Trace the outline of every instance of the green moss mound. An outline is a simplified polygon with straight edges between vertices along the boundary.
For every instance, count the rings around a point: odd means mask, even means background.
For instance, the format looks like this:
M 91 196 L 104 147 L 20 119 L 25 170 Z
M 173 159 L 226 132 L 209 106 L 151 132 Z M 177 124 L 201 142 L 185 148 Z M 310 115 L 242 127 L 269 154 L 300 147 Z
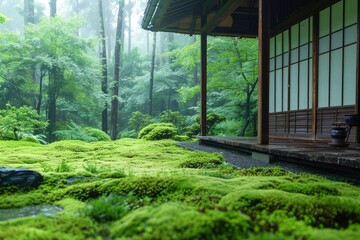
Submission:
M 172 139 L 176 135 L 177 131 L 176 127 L 173 124 L 169 123 L 154 123 L 156 124 L 151 124 L 147 126 L 141 130 L 138 137 L 139 139 L 152 140 Z
M 268 213 L 272 213 L 279 210 L 286 211 L 288 217 L 293 217 L 298 220 L 306 223 L 314 227 L 342 228 L 347 227 L 352 223 L 360 223 L 360 205 L 357 205 L 357 201 L 330 196 L 318 198 L 311 197 L 301 194 L 292 194 L 276 190 L 269 190 L 265 191 L 259 190 L 254 190 L 250 191 L 246 191 L 229 194 L 220 201 L 219 206 L 229 209 L 238 210 L 256 215 L 264 211 Z
M 281 176 L 292 175 L 291 173 L 278 167 L 274 167 L 270 168 L 256 168 L 240 169 L 236 171 L 237 175 L 242 176 Z
M 217 166 L 223 164 L 225 161 L 224 157 L 221 154 L 217 153 L 210 153 L 212 154 L 201 152 L 195 152 L 183 158 L 183 162 L 180 165 L 180 167 L 185 168 L 209 168 Z
M 138 196 L 156 198 L 170 193 L 175 190 L 175 183 L 173 178 L 169 177 L 163 177 L 143 176 L 145 177 L 133 178 L 127 178 L 122 181 L 119 185 L 119 191 L 125 193 L 132 193 Z
M 134 239 L 135 235 L 139 239 L 226 239 L 243 239 L 250 225 L 250 218 L 240 213 L 214 211 L 210 210 L 205 212 L 200 212 L 193 208 L 178 204 L 164 204 L 157 207 L 145 207 L 133 212 L 114 224 L 111 234 L 115 238 L 120 237 L 123 239 Z
M 111 140 L 109 135 L 106 134 L 106 133 L 99 129 L 95 128 L 86 127 L 85 129 L 84 127 L 84 132 L 85 132 L 91 136 L 97 139 L 97 141 L 109 141 Z
M 40 172 L 45 180 L 37 189 L 25 190 L 14 188 L 0 189 L 0 210 L 35 205 L 54 205 L 62 207 L 64 211 L 50 217 L 41 216 L 20 218 L 9 221 L 0 221 L 0 239 L 179 239 L 360 239 L 360 188 L 349 183 L 332 181 L 311 174 L 293 174 L 278 168 L 235 169 L 225 163 L 223 157 L 219 154 L 201 153 L 189 151 L 175 145 L 173 140 L 150 141 L 139 139 L 122 139 L 115 141 L 105 141 L 88 143 L 80 141 L 63 141 L 45 145 L 20 141 L 0 141 L 0 166 L 26 168 Z

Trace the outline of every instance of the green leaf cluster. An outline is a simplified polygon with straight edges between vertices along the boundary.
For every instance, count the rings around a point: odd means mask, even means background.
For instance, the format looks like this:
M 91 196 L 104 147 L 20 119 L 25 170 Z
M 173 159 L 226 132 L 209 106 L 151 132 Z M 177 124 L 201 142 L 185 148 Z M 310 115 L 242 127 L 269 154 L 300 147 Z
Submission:
M 72 121 L 70 121 L 66 126 L 66 128 L 61 130 L 57 130 L 55 133 L 57 137 L 58 140 L 78 140 L 86 142 L 103 141 L 110 141 L 110 137 L 104 132 L 99 129 L 94 128 L 86 127 L 85 128 L 77 124 Z
M 0 13 L 0 24 L 3 24 L 4 23 L 8 20 L 5 15 L 4 15 Z
M 18 108 L 7 103 L 6 109 L 0 109 L 0 134 L 1 138 L 8 137 L 10 133 L 13 133 L 13 139 L 18 140 L 29 136 L 25 134 L 33 134 L 37 130 L 43 130 L 47 127 L 47 122 L 40 120 L 40 117 L 35 110 L 29 107 L 24 106 Z

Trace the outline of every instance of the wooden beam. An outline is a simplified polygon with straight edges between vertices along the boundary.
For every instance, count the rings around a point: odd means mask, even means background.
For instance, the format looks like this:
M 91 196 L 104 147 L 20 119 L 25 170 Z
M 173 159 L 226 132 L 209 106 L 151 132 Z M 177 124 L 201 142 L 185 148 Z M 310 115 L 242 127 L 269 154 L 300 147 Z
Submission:
M 201 37 L 201 72 L 200 93 L 200 109 L 200 135 L 202 136 L 206 136 L 207 134 L 207 124 L 206 120 L 207 110 L 207 34 L 202 32 Z M 203 15 L 201 19 L 201 26 L 205 25 L 207 20 L 207 16 Z
M 305 5 L 304 7 L 300 8 L 289 15 L 289 17 L 278 24 L 272 27 L 271 26 L 271 31 L 270 35 L 273 36 L 287 29 L 293 25 L 293 24 L 311 16 L 315 14 L 319 11 L 341 0 L 319 0 L 317 1 L 310 1 L 309 4 Z
M 258 144 L 269 144 L 269 69 L 270 29 L 269 19 L 270 13 L 270 1 L 266 0 L 259 0 L 259 23 L 258 28 L 259 50 L 259 61 L 258 102 Z
M 318 60 L 319 48 L 318 50 L 319 42 L 319 12 L 318 12 L 314 14 L 313 19 L 313 26 L 312 53 L 312 104 L 312 139 L 316 141 L 317 131 L 317 119 L 318 97 Z
M 206 0 L 203 5 L 202 11 L 202 15 L 207 16 L 211 8 L 215 5 L 215 1 L 213 0 Z
M 258 15 L 258 10 L 256 8 L 250 7 L 245 8 L 243 7 L 239 7 L 241 8 L 237 8 L 234 12 L 234 14 L 247 15 L 259 16 Z
M 216 12 L 215 16 L 202 27 L 201 32 L 207 34 L 211 33 L 212 30 L 217 27 L 217 26 L 225 17 L 230 15 L 233 12 L 239 7 L 240 1 L 234 0 L 228 0 L 225 5 L 220 8 L 221 9 Z
M 196 16 L 195 15 L 194 13 L 192 16 L 192 20 L 190 28 L 190 36 L 192 36 L 193 35 L 197 20 Z

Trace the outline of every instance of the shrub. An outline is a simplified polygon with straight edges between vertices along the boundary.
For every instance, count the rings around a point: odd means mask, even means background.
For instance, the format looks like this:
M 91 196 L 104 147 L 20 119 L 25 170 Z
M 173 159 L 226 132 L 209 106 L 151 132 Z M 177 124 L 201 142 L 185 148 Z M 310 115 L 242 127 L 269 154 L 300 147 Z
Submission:
M 138 134 L 139 133 L 134 130 L 124 130 L 120 132 L 119 133 L 117 137 L 117 139 L 128 138 L 137 138 Z
M 200 124 L 197 122 L 195 123 L 190 126 L 185 128 L 184 131 L 185 129 L 185 133 L 190 139 L 193 136 L 199 135 L 200 133 Z
M 224 157 L 219 153 L 209 153 L 199 152 L 195 152 L 185 157 L 184 162 L 180 163 L 180 167 L 187 168 L 205 168 L 212 167 L 223 164 L 225 161 Z
M 97 139 L 97 141 L 109 141 L 111 140 L 109 135 L 106 134 L 106 133 L 99 129 L 95 128 L 94 128 L 87 127 L 83 129 L 85 133 L 86 132 L 87 133 L 91 136 Z
M 45 141 L 46 137 L 46 136 L 42 134 L 36 134 L 38 135 L 31 134 L 21 133 L 19 135 L 19 139 L 22 141 L 24 141 L 38 143 L 43 144 L 47 144 L 46 139 Z
M 55 134 L 58 140 L 78 140 L 88 142 L 93 142 L 98 140 L 97 138 L 92 135 L 93 134 L 86 131 L 80 126 L 71 121 L 68 125 L 67 123 L 67 128 L 68 129 L 55 131 Z
M 22 138 L 21 141 L 30 142 L 40 144 L 40 143 L 36 138 L 30 137 L 24 137 L 26 138 Z
M 182 131 L 185 125 L 185 121 L 184 117 L 179 113 L 181 112 L 174 112 L 170 110 L 166 110 L 160 114 L 160 118 L 161 122 L 166 123 L 171 123 L 177 128 L 179 132 L 183 132 Z
M 39 116 L 35 110 L 30 107 L 25 106 L 18 108 L 7 104 L 5 110 L 0 110 L 0 134 L 3 138 L 4 136 L 8 136 L 11 131 L 15 140 L 20 140 L 20 133 L 32 134 L 37 130 L 42 130 L 46 128 L 47 122 L 39 120 Z
M 213 113 L 209 113 L 206 118 L 207 118 L 206 131 L 209 134 L 213 133 L 212 132 L 212 131 L 216 125 L 222 122 L 227 119 L 222 115 Z M 196 122 L 190 126 L 185 128 L 186 134 L 187 136 L 191 137 L 200 133 L 200 116 L 197 116 L 196 118 Z
M 151 124 L 142 129 L 139 134 L 138 138 L 140 139 L 153 140 L 172 139 L 176 134 L 176 129 L 174 125 L 170 123 L 154 123 L 156 124 Z
M 134 132 L 139 132 L 141 129 L 150 124 L 151 120 L 151 116 L 147 114 L 144 114 L 139 111 L 137 111 L 132 113 L 130 118 L 129 121 L 129 127 L 130 129 L 136 131 Z

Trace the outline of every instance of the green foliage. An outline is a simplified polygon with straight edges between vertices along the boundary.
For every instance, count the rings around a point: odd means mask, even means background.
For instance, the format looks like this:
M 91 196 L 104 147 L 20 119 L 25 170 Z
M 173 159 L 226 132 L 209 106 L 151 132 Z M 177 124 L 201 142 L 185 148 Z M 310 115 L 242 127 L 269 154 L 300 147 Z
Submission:
M 212 154 L 201 152 L 195 152 L 185 157 L 180 165 L 180 167 L 187 168 L 208 168 L 215 167 L 219 165 L 224 164 L 225 160 L 223 156 L 221 154 L 217 153 L 212 153 Z
M 63 130 L 59 130 L 55 132 L 55 134 L 58 140 L 78 140 L 86 142 L 103 141 L 103 138 L 107 138 L 103 135 L 107 135 L 104 132 L 102 135 L 102 131 L 94 131 L 94 129 L 89 128 L 85 129 L 75 123 L 71 121 L 68 125 L 67 123 L 67 129 Z
M 45 135 L 41 134 L 32 134 L 20 132 L 19 135 L 19 139 L 20 137 L 21 141 L 27 141 L 37 143 L 43 144 L 47 144 L 46 137 Z
M 139 139 L 154 140 L 171 139 L 176 135 L 177 131 L 175 127 L 172 123 L 155 123 L 147 126 L 141 130 L 138 137 Z
M 101 197 L 97 199 L 92 200 L 87 203 L 85 207 L 80 210 L 81 216 L 89 217 L 93 219 L 98 222 L 106 222 L 120 219 L 122 217 L 133 207 L 131 206 L 132 200 L 132 196 L 130 195 L 126 197 L 113 194 L 109 194 L 111 195 Z
M 221 115 L 223 114 L 210 113 L 208 114 L 207 115 L 207 123 L 206 128 L 207 134 L 213 134 L 213 130 L 217 124 L 218 124 L 226 120 L 225 116 Z M 187 137 L 188 136 L 191 137 L 195 135 L 199 135 L 200 131 L 200 116 L 197 116 L 196 118 L 196 122 L 189 127 L 185 128 Z
M 96 163 L 86 162 L 87 163 L 83 164 L 84 169 L 89 172 L 95 174 L 99 172 L 99 167 Z
M 257 62 L 258 56 L 257 45 L 257 41 L 253 39 L 217 37 L 215 38 L 209 38 L 208 47 L 208 93 L 207 104 L 209 111 L 226 116 L 227 121 L 241 122 L 241 126 L 230 131 L 227 128 L 227 135 L 256 135 L 256 131 L 257 107 L 257 80 L 258 66 Z M 174 60 L 173 66 L 179 69 L 178 71 L 185 71 L 188 75 L 186 84 L 181 85 L 178 91 L 182 98 L 182 102 L 189 104 L 195 108 L 199 101 L 200 88 L 198 82 L 198 78 L 193 73 L 197 71 L 199 64 L 197 57 L 199 53 L 199 40 L 192 44 L 181 49 L 177 49 L 170 53 Z M 189 136 L 198 134 L 196 128 L 199 126 L 195 124 L 192 128 L 187 130 Z M 216 129 L 207 129 L 215 134 L 223 134 L 224 130 L 217 132 Z
M 48 124 L 44 121 L 39 120 L 39 116 L 36 111 L 29 107 L 24 106 L 18 108 L 7 103 L 7 109 L 2 110 L 0 109 L 0 136 L 8 135 L 11 131 L 14 135 L 14 139 L 19 140 L 23 137 L 26 138 L 30 136 L 26 134 L 32 134 L 36 130 L 43 130 Z
M 166 110 L 160 114 L 160 118 L 161 122 L 166 123 L 172 123 L 178 130 L 181 134 L 183 131 L 183 129 L 185 125 L 185 121 L 184 117 L 179 113 L 181 112 L 174 112 L 170 110 Z
M 82 130 L 91 136 L 97 139 L 97 141 L 109 141 L 111 140 L 109 135 L 106 134 L 106 133 L 99 129 L 95 128 L 86 127 Z
M 55 170 L 57 172 L 62 173 L 66 172 L 70 172 L 74 169 L 65 161 L 67 160 L 62 160 L 59 164 Z
M 137 138 L 138 134 L 139 133 L 134 130 L 124 130 L 120 132 L 119 133 L 117 137 L 117 139 L 128 138 Z
M 198 122 L 193 123 L 191 126 L 188 127 L 185 127 L 185 133 L 189 138 L 193 138 L 191 137 L 196 136 L 200 134 L 200 123 Z
M 4 15 L 0 13 L 0 24 L 2 24 L 8 21 L 8 19 L 7 19 L 5 15 L 4 17 Z
M 151 123 L 151 116 L 147 114 L 141 113 L 140 111 L 136 111 L 132 113 L 130 118 L 129 121 L 129 128 L 133 130 L 137 133 L 143 128 Z
M 65 20 L 59 17 L 45 18 L 37 24 L 28 24 L 25 29 L 24 36 L 13 33 L 1 33 L 0 48 L 1 55 L 0 60 L 0 108 L 5 103 L 9 102 L 15 106 L 30 105 L 38 102 L 37 111 L 47 108 L 49 124 L 47 130 L 52 133 L 55 129 L 57 120 L 74 119 L 78 122 L 82 121 L 90 125 L 98 124 L 99 116 L 95 113 L 100 112 L 106 101 L 105 97 L 100 91 L 98 74 L 100 69 L 98 62 L 91 56 L 95 41 L 88 38 L 82 38 L 76 34 L 82 23 L 78 18 L 74 18 Z M 37 81 L 32 78 L 37 75 Z M 54 140 L 50 134 L 50 141 Z

